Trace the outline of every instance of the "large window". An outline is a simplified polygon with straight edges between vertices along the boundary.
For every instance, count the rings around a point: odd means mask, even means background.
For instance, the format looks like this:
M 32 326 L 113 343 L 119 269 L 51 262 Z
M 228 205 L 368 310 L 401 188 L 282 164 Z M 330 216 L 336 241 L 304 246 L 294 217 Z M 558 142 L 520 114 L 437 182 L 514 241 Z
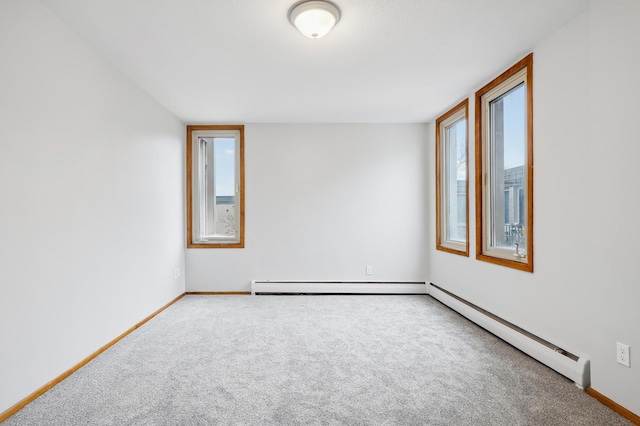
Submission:
M 188 237 L 187 246 L 193 248 L 244 248 L 244 180 L 243 165 L 244 127 L 240 125 L 234 126 L 187 126 L 187 231 Z
M 443 251 L 468 256 L 468 134 L 467 130 L 468 112 L 468 100 L 465 100 L 436 120 L 436 248 Z
M 533 175 L 532 70 L 533 56 L 530 54 L 476 93 L 476 199 L 477 259 L 532 272 L 533 268 Z

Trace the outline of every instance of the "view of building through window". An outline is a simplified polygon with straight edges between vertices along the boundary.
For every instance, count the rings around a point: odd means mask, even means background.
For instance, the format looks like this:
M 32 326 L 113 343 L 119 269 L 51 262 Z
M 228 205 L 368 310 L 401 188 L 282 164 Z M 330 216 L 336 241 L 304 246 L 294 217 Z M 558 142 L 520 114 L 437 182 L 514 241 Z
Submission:
M 476 219 L 477 223 L 476 244 L 476 257 L 481 260 L 533 273 L 533 77 L 532 72 L 533 54 L 529 54 L 476 92 Z
M 520 84 L 501 96 L 490 102 L 492 166 L 490 187 L 493 213 L 491 216 L 493 232 L 491 246 L 501 248 L 515 249 L 517 243 L 520 251 L 524 251 L 526 244 L 524 229 L 526 225 L 526 189 L 524 172 L 526 140 L 525 116 L 526 112 L 524 84 Z

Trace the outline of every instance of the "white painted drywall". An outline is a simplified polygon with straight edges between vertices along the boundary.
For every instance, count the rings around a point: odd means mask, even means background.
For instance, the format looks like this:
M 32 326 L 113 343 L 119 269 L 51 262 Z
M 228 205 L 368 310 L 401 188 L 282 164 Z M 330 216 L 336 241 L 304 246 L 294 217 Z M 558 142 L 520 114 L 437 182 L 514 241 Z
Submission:
M 430 240 L 428 260 L 430 281 L 554 343 L 591 358 L 592 387 L 635 413 L 640 415 L 640 311 L 638 307 L 640 288 L 637 272 L 638 245 L 640 229 L 635 222 L 640 215 L 640 205 L 636 185 L 640 180 L 640 129 L 638 125 L 640 86 L 636 71 L 640 68 L 640 25 L 640 2 L 633 0 L 607 1 L 592 1 L 591 9 L 534 49 L 534 159 L 535 270 L 533 274 L 513 270 L 475 260 L 475 221 L 471 221 L 471 255 L 468 259 L 435 250 L 435 243 Z M 616 340 L 631 345 L 631 369 L 621 366 L 614 361 Z M 435 178 L 429 173 L 429 204 L 435 203 Z M 435 164 L 433 129 L 430 133 L 429 164 Z M 429 208 L 430 229 L 435 231 L 435 210 Z M 509 66 L 496 67 L 496 75 Z M 469 140 L 475 141 L 472 125 Z M 476 202 L 472 187 L 471 206 Z M 470 102 L 472 121 L 474 102 Z
M 424 162 L 427 131 L 425 125 L 347 124 L 251 124 L 246 126 L 246 249 L 187 249 L 187 291 L 250 291 L 250 280 L 327 280 L 425 281 L 426 240 L 425 203 L 426 180 Z M 366 264 L 373 267 L 373 275 L 365 275 Z
M 31 0 L 3 0 L 0 4 L 0 346 L 0 413 L 77 363 L 183 292 L 183 278 L 174 281 L 173 270 L 184 265 L 183 194 L 183 125 L 105 61 L 38 2 Z

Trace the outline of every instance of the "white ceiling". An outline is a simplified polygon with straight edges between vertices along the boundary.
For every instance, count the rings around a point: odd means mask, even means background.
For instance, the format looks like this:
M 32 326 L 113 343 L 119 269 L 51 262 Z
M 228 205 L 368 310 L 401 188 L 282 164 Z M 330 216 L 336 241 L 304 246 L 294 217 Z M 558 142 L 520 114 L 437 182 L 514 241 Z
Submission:
M 287 12 L 295 0 L 40 0 L 53 12 L 106 56 L 108 60 L 179 118 L 187 123 L 332 122 L 406 123 L 431 121 L 445 110 L 532 50 L 535 46 L 587 8 L 590 0 L 335 0 L 342 12 L 341 22 L 325 37 L 314 41 L 303 36 L 288 22 Z

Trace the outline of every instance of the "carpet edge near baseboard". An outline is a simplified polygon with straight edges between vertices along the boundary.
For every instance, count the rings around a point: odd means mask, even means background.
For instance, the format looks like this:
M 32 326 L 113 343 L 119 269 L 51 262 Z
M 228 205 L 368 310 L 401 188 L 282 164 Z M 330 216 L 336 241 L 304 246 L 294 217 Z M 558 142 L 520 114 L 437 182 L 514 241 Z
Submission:
M 587 393 L 601 403 L 614 411 L 632 422 L 637 425 L 640 425 L 640 417 L 628 409 L 619 404 L 591 387 L 587 388 Z
M 160 308 L 106 344 L 104 345 L 77 364 L 53 379 L 13 405 L 6 410 L 0 413 L 0 424 L 8 419 L 30 403 L 42 395 L 85 365 L 122 339 L 150 320 L 176 302 L 188 293 L 182 293 L 171 301 Z

